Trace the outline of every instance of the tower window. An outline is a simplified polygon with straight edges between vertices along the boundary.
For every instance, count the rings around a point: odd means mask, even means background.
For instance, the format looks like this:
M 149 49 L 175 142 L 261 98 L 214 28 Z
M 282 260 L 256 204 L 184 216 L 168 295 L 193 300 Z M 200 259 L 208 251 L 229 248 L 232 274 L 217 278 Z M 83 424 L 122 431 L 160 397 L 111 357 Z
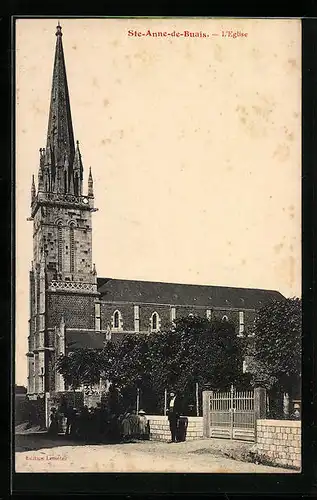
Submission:
M 228 317 L 226 315 L 222 317 L 222 321 L 227 322 L 228 321 Z
M 74 262 L 75 258 L 74 241 L 74 228 L 72 224 L 70 227 L 70 272 L 74 272 L 74 266 L 75 268 Z
M 74 192 L 77 197 L 79 193 L 79 184 L 78 179 L 78 175 L 76 172 L 74 180 Z
M 58 265 L 59 271 L 62 271 L 63 264 L 62 260 L 63 254 L 63 237 L 62 222 L 59 222 L 58 225 Z

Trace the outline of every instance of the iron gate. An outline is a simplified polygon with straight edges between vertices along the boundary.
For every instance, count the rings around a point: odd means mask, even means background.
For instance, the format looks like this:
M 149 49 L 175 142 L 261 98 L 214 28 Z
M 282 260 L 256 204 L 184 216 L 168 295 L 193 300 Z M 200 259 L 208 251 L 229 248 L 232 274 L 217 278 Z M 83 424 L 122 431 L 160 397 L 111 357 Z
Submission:
M 254 391 L 237 391 L 232 386 L 229 392 L 220 392 L 210 391 L 210 404 L 209 408 L 210 412 L 210 429 L 209 436 L 214 437 L 232 439 L 239 439 L 249 441 L 255 441 L 255 428 Z

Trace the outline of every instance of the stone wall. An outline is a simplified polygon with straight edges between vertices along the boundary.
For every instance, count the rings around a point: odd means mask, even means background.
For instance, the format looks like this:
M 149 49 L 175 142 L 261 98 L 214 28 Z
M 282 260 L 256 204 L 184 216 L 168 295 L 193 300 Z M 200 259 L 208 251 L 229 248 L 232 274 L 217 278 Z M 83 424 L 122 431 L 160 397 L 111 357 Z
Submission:
M 95 296 L 86 294 L 84 295 L 73 293 L 58 293 L 54 292 L 47 295 L 47 328 L 53 328 L 60 325 L 62 316 L 64 317 L 66 328 L 86 328 L 93 329 L 95 326 Z
M 162 331 L 171 326 L 171 312 L 172 306 L 160 304 L 134 303 L 114 302 L 108 302 L 101 299 L 101 329 L 106 331 L 107 325 L 111 325 L 113 313 L 117 310 L 120 312 L 122 320 L 122 331 L 127 332 L 134 331 L 134 305 L 139 305 L 139 332 L 151 332 L 151 317 L 154 312 L 158 312 L 160 328 Z M 242 308 L 239 310 L 228 307 L 228 309 L 221 309 L 214 310 L 212 314 L 214 318 L 221 320 L 223 316 L 227 316 L 228 320 L 234 324 L 237 334 L 239 331 L 239 311 L 244 312 L 244 326 L 246 332 L 250 331 L 254 321 L 255 312 L 251 310 L 246 310 Z M 189 305 L 187 306 L 174 304 L 176 319 L 187 317 L 192 314 L 206 319 L 208 307 Z M 66 321 L 66 326 L 70 326 Z
M 283 420 L 269 420 L 259 419 L 257 422 L 257 440 L 256 449 L 259 454 L 265 455 L 279 465 L 288 466 L 299 468 L 301 467 L 301 421 Z
M 168 441 L 171 439 L 171 435 L 167 416 L 155 415 L 147 415 L 148 420 L 150 425 L 150 439 L 160 441 Z M 190 440 L 199 439 L 203 438 L 203 417 L 188 416 L 188 424 L 186 436 L 186 440 Z

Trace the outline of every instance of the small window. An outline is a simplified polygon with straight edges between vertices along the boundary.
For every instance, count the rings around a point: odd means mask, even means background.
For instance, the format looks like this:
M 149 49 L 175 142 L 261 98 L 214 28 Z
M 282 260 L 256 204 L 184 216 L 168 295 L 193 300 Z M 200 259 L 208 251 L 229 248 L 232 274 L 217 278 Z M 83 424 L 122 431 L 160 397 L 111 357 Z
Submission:
M 150 323 L 151 329 L 151 331 L 156 332 L 154 331 L 159 331 L 160 327 L 160 320 L 159 316 L 157 312 L 154 312 L 151 317 Z
M 155 330 L 157 329 L 157 315 L 155 312 L 152 317 L 152 329 Z
M 117 310 L 114 314 L 114 328 L 119 328 L 119 313 Z
M 222 321 L 227 322 L 228 320 L 228 318 L 225 314 L 222 318 Z
M 119 310 L 117 310 L 113 313 L 112 320 L 112 328 L 116 330 L 122 330 L 123 325 L 122 316 Z

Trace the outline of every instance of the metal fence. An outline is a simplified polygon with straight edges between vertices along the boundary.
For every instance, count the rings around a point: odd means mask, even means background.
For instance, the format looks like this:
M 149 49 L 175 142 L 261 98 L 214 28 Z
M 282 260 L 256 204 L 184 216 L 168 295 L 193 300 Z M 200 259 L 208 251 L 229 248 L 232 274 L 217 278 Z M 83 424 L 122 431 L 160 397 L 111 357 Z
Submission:
M 239 439 L 251 441 L 255 441 L 255 416 L 254 391 L 237 391 L 232 386 L 230 391 L 224 392 L 208 391 L 209 397 L 209 403 L 208 407 L 209 415 L 208 421 L 209 429 L 208 435 L 211 437 L 219 437 L 233 439 Z

